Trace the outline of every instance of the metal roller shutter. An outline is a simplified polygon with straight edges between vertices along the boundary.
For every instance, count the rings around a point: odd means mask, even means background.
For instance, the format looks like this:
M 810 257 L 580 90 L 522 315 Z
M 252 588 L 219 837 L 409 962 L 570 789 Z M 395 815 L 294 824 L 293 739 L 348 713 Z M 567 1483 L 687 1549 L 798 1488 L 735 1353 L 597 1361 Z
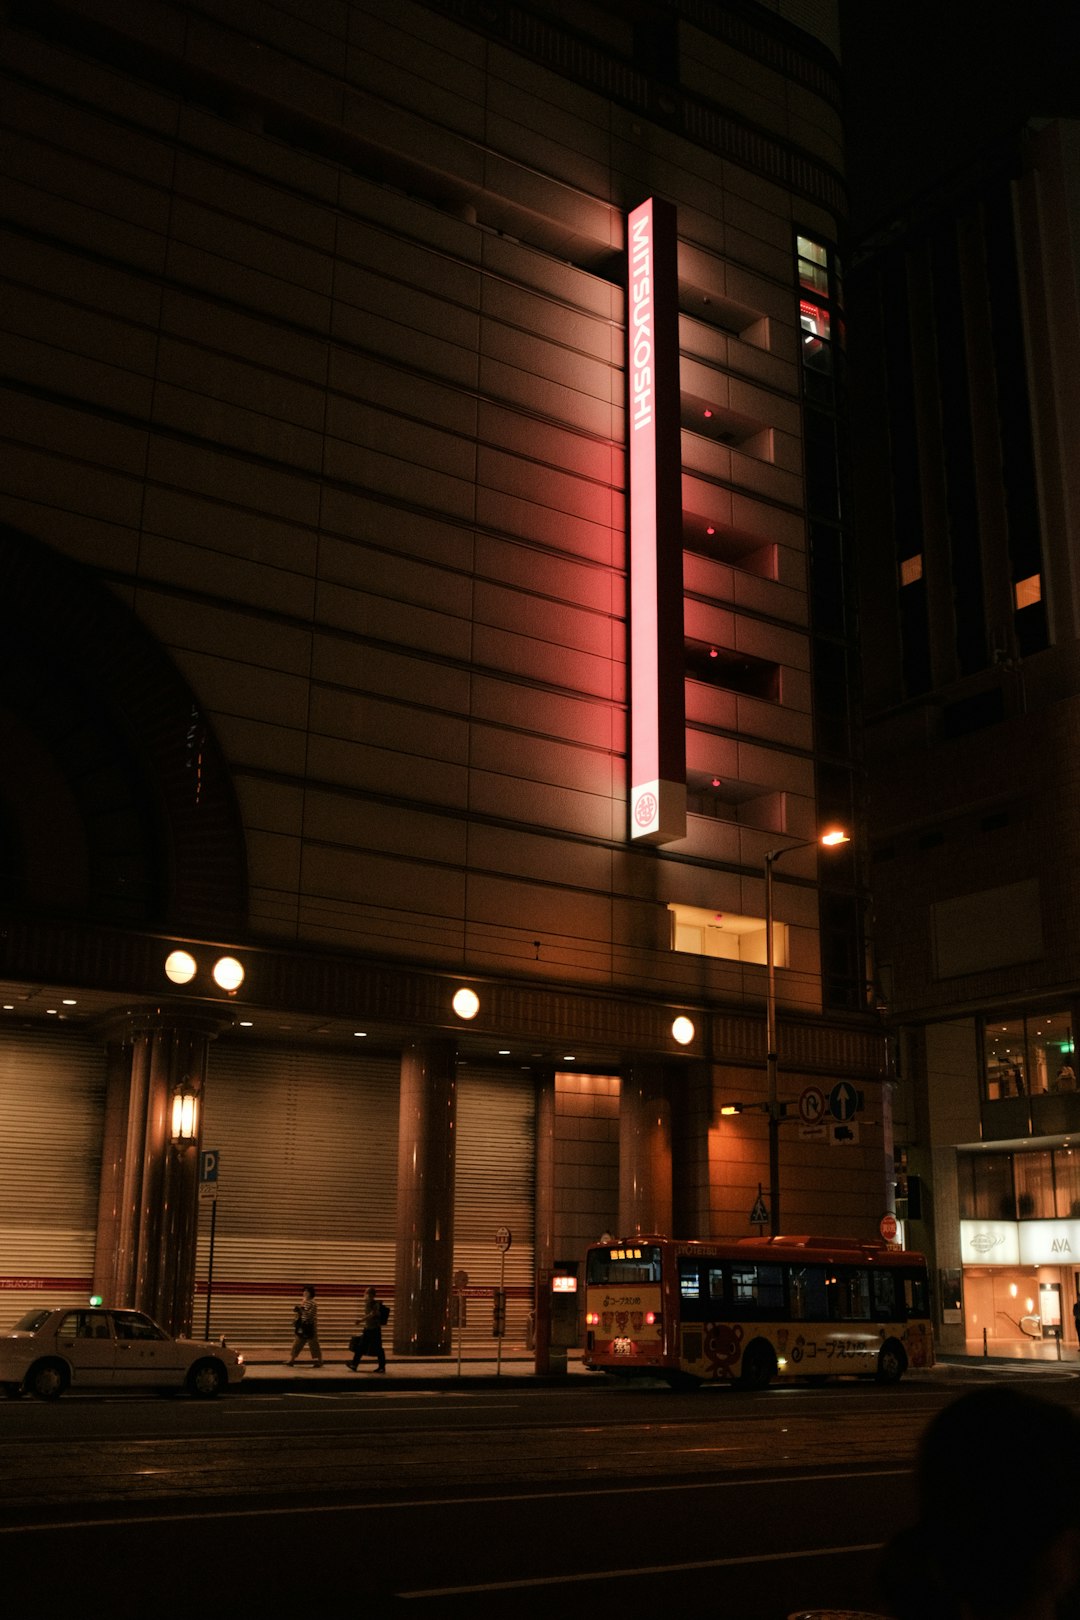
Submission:
M 77 1035 L 46 1031 L 5 1031 L 0 1046 L 0 1291 L 3 1314 L 0 1327 L 7 1327 L 31 1307 L 57 1305 L 88 1296 L 92 1283 L 105 1097 L 105 1060 L 101 1044 Z
M 467 1271 L 469 1280 L 462 1348 L 496 1354 L 492 1330 L 492 1290 L 499 1285 L 501 1257 L 494 1237 L 499 1227 L 510 1228 L 512 1244 L 506 1255 L 507 1319 L 503 1350 L 524 1347 L 534 1284 L 535 1138 L 535 1086 L 532 1072 L 461 1064 L 458 1069 L 456 1187 L 454 1222 L 454 1269 Z M 457 1350 L 457 1328 L 452 1339 Z
M 346 1053 L 244 1046 L 223 1041 L 211 1048 L 202 1131 L 203 1146 L 220 1154 L 210 1334 L 224 1336 L 244 1350 L 275 1347 L 284 1358 L 291 1344 L 291 1307 L 306 1282 L 316 1285 L 320 1339 L 326 1356 L 343 1356 L 364 1289 L 370 1282 L 390 1297 L 394 1278 L 399 1060 Z M 194 1332 L 205 1329 L 211 1205 L 201 1203 Z

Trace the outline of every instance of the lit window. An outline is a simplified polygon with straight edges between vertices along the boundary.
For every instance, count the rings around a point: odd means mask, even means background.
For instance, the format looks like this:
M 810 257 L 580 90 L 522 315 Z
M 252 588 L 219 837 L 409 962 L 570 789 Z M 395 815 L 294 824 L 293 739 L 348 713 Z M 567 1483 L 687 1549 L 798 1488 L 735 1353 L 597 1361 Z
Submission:
M 828 341 L 830 337 L 830 316 L 827 310 L 818 305 L 805 300 L 800 300 L 800 323 L 802 331 L 804 349 L 811 352 L 816 352 L 824 341 Z
M 1035 574 L 1014 583 L 1014 593 L 1015 607 L 1018 612 L 1041 601 L 1042 595 L 1040 574 Z
M 670 904 L 672 950 L 736 962 L 766 964 L 765 919 L 680 904 Z M 774 965 L 781 967 L 788 966 L 788 927 L 773 920 Z
M 900 564 L 900 580 L 901 586 L 909 586 L 923 577 L 923 558 L 921 553 L 902 560 Z
M 828 296 L 828 253 L 825 246 L 802 236 L 797 236 L 798 271 L 800 283 L 811 290 Z

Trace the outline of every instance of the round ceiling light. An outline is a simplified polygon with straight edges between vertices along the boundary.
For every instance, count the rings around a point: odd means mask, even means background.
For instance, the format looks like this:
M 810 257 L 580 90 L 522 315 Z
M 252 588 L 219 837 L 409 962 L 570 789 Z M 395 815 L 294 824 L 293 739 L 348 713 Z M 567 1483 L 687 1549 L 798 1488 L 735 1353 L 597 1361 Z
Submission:
M 463 1020 L 470 1020 L 477 1015 L 480 1005 L 479 998 L 473 990 L 463 987 L 458 990 L 453 997 L 452 1006 L 456 1015 Z
M 185 950 L 173 950 L 165 960 L 165 972 L 170 981 L 177 984 L 187 984 L 193 979 L 197 970 L 197 965 L 193 956 Z

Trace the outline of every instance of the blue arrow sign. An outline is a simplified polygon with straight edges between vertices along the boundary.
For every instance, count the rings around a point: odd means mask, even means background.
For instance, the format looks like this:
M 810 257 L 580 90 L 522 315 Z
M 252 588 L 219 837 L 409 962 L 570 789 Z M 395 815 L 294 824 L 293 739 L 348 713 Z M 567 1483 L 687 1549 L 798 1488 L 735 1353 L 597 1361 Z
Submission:
M 854 1116 L 861 1103 L 861 1095 L 853 1086 L 846 1082 L 840 1082 L 832 1088 L 829 1098 L 829 1108 L 833 1117 L 840 1122 L 846 1122 Z

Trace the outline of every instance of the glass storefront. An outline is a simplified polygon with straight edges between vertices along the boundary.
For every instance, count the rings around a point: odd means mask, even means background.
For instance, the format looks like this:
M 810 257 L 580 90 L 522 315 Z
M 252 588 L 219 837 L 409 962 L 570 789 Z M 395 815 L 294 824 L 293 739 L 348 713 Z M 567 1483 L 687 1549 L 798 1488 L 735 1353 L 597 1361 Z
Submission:
M 990 1103 L 1014 1097 L 1051 1093 L 1073 1092 L 1077 1090 L 1076 1058 L 1073 1040 L 1071 1011 L 1065 1006 L 1036 1015 L 988 1017 L 983 1021 L 983 1100 Z
M 1072 1359 L 1079 1353 L 1072 1306 L 1080 1296 L 1080 1147 L 1062 1146 L 1025 1152 L 961 1153 L 958 1157 L 964 1316 L 967 1353 Z

